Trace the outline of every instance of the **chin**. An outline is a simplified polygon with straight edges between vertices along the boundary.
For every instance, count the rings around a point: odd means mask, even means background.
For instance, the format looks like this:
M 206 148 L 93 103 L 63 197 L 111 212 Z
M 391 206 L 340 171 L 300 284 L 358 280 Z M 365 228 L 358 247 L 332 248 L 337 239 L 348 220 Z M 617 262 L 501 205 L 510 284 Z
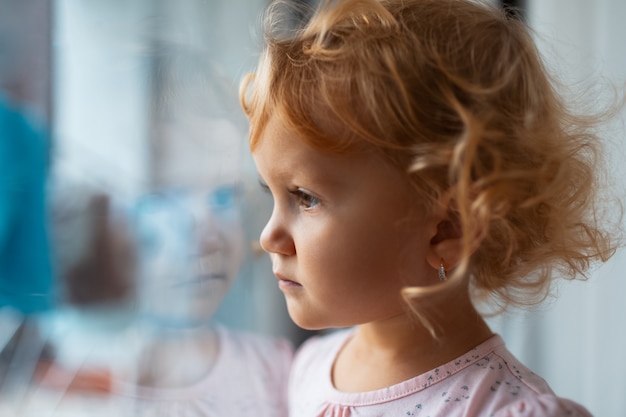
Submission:
M 296 313 L 289 310 L 289 315 L 292 321 L 299 327 L 305 330 L 314 331 L 337 327 L 341 327 L 334 324 L 324 319 L 312 317 L 309 315 Z

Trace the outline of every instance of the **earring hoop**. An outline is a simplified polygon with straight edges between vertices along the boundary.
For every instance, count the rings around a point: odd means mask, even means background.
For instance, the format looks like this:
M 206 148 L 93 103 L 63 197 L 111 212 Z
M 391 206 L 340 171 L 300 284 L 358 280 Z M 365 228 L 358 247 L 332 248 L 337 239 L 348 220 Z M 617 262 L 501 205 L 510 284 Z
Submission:
M 442 258 L 440 261 L 440 265 L 438 271 L 438 273 L 440 281 L 444 281 L 447 280 L 447 272 L 444 266 L 444 262 Z

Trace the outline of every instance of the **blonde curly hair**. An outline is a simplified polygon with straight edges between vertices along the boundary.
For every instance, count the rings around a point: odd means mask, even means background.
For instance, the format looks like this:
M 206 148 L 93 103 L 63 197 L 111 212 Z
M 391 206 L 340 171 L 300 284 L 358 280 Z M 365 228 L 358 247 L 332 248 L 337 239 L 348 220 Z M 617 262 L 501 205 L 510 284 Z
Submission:
M 250 143 L 253 150 L 270 116 L 279 117 L 318 150 L 345 152 L 364 148 L 378 150 L 407 174 L 422 198 L 434 206 L 446 192 L 450 197 L 450 209 L 462 232 L 463 252 L 452 278 L 470 276 L 475 295 L 496 301 L 498 306 L 535 304 L 547 296 L 555 270 L 567 278 L 583 277 L 593 261 L 608 259 L 615 251 L 614 240 L 601 226 L 596 196 L 602 166 L 600 140 L 593 131 L 597 118 L 576 115 L 566 105 L 544 65 L 525 24 L 486 2 L 459 0 L 345 0 L 323 3 L 301 27 L 284 27 L 296 14 L 285 13 L 285 3 L 275 2 L 267 11 L 266 47 L 255 74 L 250 74 L 241 85 L 241 104 L 250 121 Z M 404 296 L 409 300 L 422 294 L 419 288 L 405 288 Z M 323 130 L 320 118 L 333 125 L 333 132 Z

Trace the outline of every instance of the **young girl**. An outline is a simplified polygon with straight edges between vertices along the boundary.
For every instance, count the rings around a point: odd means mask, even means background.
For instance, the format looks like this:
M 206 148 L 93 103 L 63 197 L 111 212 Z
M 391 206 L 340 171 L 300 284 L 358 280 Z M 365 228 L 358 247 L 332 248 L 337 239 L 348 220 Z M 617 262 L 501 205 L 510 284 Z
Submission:
M 298 351 L 290 378 L 290 413 L 294 416 L 589 416 L 583 406 L 556 396 L 546 383 L 508 352 L 501 338 L 490 330 L 475 305 L 490 300 L 499 308 L 539 301 L 547 294 L 554 271 L 572 277 L 583 274 L 594 260 L 605 260 L 614 252 L 612 241 L 596 222 L 594 197 L 598 139 L 591 132 L 590 118 L 577 117 L 566 108 L 546 72 L 526 27 L 494 6 L 467 0 L 349 0 L 324 3 L 302 29 L 280 28 L 288 17 L 276 3 L 269 11 L 267 45 L 256 72 L 242 83 L 242 103 L 251 123 L 250 144 L 263 186 L 272 193 L 274 210 L 261 235 L 261 246 L 270 254 L 279 288 L 284 292 L 290 316 L 300 326 L 307 329 L 349 328 L 307 341 Z

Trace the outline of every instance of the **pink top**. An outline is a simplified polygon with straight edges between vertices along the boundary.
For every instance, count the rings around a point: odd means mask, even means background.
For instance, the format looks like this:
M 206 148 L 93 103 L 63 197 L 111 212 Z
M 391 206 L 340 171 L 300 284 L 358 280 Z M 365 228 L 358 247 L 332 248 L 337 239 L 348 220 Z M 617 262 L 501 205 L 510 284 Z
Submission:
M 292 356 L 291 345 L 286 340 L 267 337 L 257 334 L 229 329 L 222 326 L 217 326 L 220 343 L 220 352 L 214 367 L 205 379 L 192 386 L 176 388 L 157 388 L 141 387 L 120 383 L 115 388 L 115 400 L 119 402 L 115 406 L 113 415 L 121 416 L 216 417 L 253 415 L 260 417 L 287 417 L 286 395 L 288 374 Z
M 501 337 L 496 335 L 460 357 L 433 370 L 395 385 L 378 390 L 358 393 L 344 393 L 334 388 L 331 379 L 331 369 L 338 352 L 354 330 L 350 329 L 336 332 L 326 336 L 312 338 L 299 349 L 294 360 L 289 385 L 289 416 L 306 417 L 372 417 L 391 416 L 452 417 L 474 417 L 478 416 L 509 417 L 517 416 L 532 417 L 591 417 L 590 413 L 579 404 L 556 396 L 544 380 L 525 367 L 507 350 Z

